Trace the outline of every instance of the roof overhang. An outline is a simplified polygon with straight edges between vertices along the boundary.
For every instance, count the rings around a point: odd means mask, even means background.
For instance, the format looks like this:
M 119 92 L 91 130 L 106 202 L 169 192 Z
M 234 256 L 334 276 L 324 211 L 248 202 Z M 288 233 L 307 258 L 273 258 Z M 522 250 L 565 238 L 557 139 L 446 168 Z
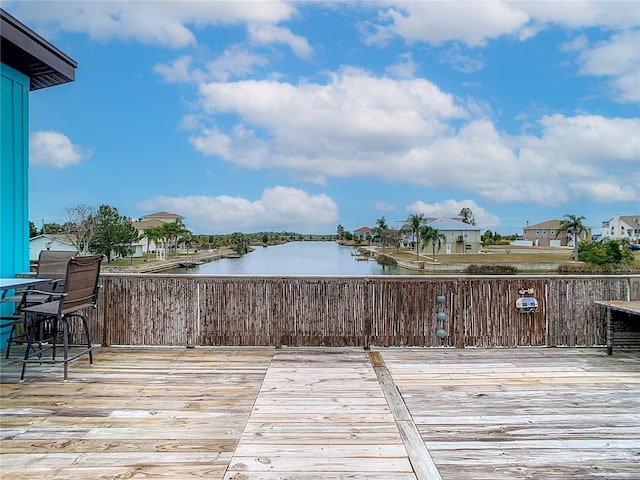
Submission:
M 77 63 L 61 51 L 2 9 L 0 9 L 1 62 L 30 77 L 30 90 L 36 90 L 75 81 L 75 71 Z

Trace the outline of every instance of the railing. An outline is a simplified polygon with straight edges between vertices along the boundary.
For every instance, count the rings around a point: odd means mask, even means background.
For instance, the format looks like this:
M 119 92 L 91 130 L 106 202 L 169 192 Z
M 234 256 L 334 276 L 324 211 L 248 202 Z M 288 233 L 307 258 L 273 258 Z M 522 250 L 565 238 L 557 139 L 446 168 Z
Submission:
M 102 277 L 102 297 L 98 311 L 90 314 L 95 342 L 107 345 L 226 346 L 447 346 L 451 347 L 578 346 L 604 345 L 605 341 L 604 315 L 595 300 L 637 299 L 640 294 L 640 276 L 567 277 L 563 276 L 468 276 L 446 277 L 423 276 L 329 277 L 273 277 L 107 274 Z M 532 287 L 540 308 L 534 313 L 517 313 L 516 305 L 520 289 Z M 448 334 L 443 340 L 437 334 L 440 328 Z M 444 296 L 444 303 L 436 302 L 437 296 Z M 438 320 L 438 313 L 444 313 L 444 320 Z

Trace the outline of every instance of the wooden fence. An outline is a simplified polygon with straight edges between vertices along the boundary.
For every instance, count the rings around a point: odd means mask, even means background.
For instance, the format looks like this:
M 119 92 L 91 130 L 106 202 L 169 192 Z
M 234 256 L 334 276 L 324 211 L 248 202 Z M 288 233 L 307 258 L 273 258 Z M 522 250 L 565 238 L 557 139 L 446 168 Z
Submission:
M 591 346 L 605 344 L 604 312 L 594 301 L 640 299 L 640 276 L 599 276 L 595 277 L 537 276 L 470 276 L 448 277 L 417 276 L 335 277 L 271 277 L 107 274 L 102 276 L 103 288 L 98 310 L 90 315 L 95 342 L 107 345 L 220 346 L 447 346 L 454 347 Z M 533 288 L 539 307 L 536 313 L 518 313 L 516 306 L 520 288 Z M 446 338 L 437 336 L 438 329 L 446 331 Z M 437 303 L 437 296 L 444 296 L 444 303 Z M 444 313 L 444 320 L 438 320 L 438 313 Z

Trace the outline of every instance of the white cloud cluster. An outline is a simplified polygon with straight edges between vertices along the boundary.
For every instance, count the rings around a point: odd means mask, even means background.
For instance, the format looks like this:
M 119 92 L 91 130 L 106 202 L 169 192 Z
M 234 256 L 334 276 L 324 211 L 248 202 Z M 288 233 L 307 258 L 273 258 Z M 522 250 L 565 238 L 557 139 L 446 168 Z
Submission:
M 51 131 L 40 131 L 38 132 L 31 132 L 29 140 L 29 161 L 31 166 L 40 167 L 64 168 L 78 163 L 84 159 L 90 158 L 92 152 L 85 150 L 79 146 L 73 144 L 67 136 L 59 132 Z
M 383 44 L 399 36 L 409 44 L 426 43 L 437 46 L 452 43 L 454 47 L 440 56 L 441 60 L 450 63 L 454 69 L 469 73 L 482 69 L 485 61 L 475 53 L 462 52 L 454 46 L 461 44 L 472 49 L 483 47 L 490 41 L 508 35 L 524 41 L 551 25 L 573 30 L 596 27 L 611 33 L 610 39 L 578 53 L 581 74 L 609 77 L 615 99 L 621 102 L 640 102 L 640 74 L 638 70 L 638 42 L 640 19 L 636 1 L 618 1 L 584 0 L 565 2 L 515 2 L 502 0 L 475 2 L 455 0 L 446 2 L 422 1 L 382 1 L 363 5 L 359 3 L 357 8 L 378 9 L 378 21 L 360 27 L 366 44 Z M 249 9 L 246 2 L 225 2 L 213 0 L 183 1 L 147 1 L 131 2 L 114 0 L 105 2 L 38 1 L 7 2 L 22 20 L 37 23 L 48 38 L 54 38 L 56 28 L 85 33 L 93 39 L 104 41 L 111 39 L 134 40 L 146 44 L 178 49 L 197 45 L 197 30 L 209 26 L 243 24 L 247 27 L 248 43 L 252 46 L 286 45 L 300 58 L 309 59 L 314 51 L 307 39 L 278 24 L 291 19 L 299 13 L 295 3 L 278 0 L 251 3 Z M 169 81 L 200 81 L 203 75 L 209 75 L 206 79 L 223 80 L 251 73 L 256 66 L 266 65 L 267 59 L 245 46 L 237 45 L 231 47 L 204 67 L 185 69 L 184 56 L 170 64 L 158 65 L 155 70 Z M 389 73 L 406 78 L 418 67 L 407 59 L 389 67 Z
M 421 2 L 389 1 L 379 3 L 379 22 L 365 30 L 365 42 L 370 43 L 385 43 L 395 36 L 401 37 L 409 43 L 424 42 L 434 45 L 439 45 L 448 42 L 460 42 L 469 47 L 481 47 L 491 40 L 507 34 L 523 40 L 529 38 L 550 24 L 557 25 L 570 29 L 576 29 L 588 27 L 599 27 L 611 30 L 625 30 L 636 27 L 640 21 L 636 2 L 623 0 L 606 2 L 599 0 L 583 0 L 567 2 L 517 2 L 501 0 L 476 2 L 461 0 L 444 2 L 425 1 Z
M 253 201 L 244 198 L 221 195 L 214 197 L 204 196 L 171 197 L 163 196 L 150 199 L 138 204 L 137 208 L 148 211 L 157 210 L 167 210 L 186 216 L 192 224 L 191 228 L 196 231 L 211 232 L 251 231 L 272 230 L 278 231 L 282 230 L 315 233 L 318 228 L 324 229 L 338 221 L 338 209 L 334 201 L 325 194 L 312 195 L 302 190 L 289 187 L 277 186 L 263 191 L 260 199 Z
M 23 21 L 47 25 L 55 25 L 68 31 L 86 33 L 90 38 L 101 41 L 112 39 L 135 40 L 145 44 L 153 44 L 168 48 L 181 48 L 198 43 L 191 28 L 215 25 L 244 23 L 249 24 L 275 24 L 289 19 L 297 10 L 288 2 L 277 0 L 252 3 L 210 0 L 180 1 L 127 1 L 121 0 L 99 1 L 54 1 L 37 0 L 25 2 L 10 2 L 13 12 Z M 282 35 L 276 41 L 293 42 L 292 48 L 305 50 L 300 39 L 294 36 L 288 37 Z M 53 38 L 53 32 L 47 32 L 47 38 Z
M 375 77 L 361 70 L 346 69 L 334 74 L 326 84 L 304 82 L 297 85 L 272 81 L 216 82 L 200 85 L 202 110 L 214 122 L 217 114 L 234 114 L 243 120 L 228 131 L 221 127 L 203 128 L 190 137 L 196 150 L 248 168 L 286 168 L 296 177 L 325 183 L 332 177 L 373 176 L 435 188 L 455 188 L 471 190 L 491 200 L 529 202 L 547 205 L 557 205 L 587 194 L 586 185 L 594 185 L 601 200 L 640 199 L 637 165 L 640 160 L 640 119 L 607 118 L 593 115 L 566 116 L 558 115 L 543 117 L 537 124 L 538 133 L 512 137 L 498 131 L 489 119 L 479 116 L 475 104 L 465 105 L 426 80 L 399 80 Z M 597 186 L 617 183 L 619 188 L 609 189 Z
M 460 201 L 449 199 L 444 201 L 433 204 L 429 204 L 419 201 L 407 206 L 406 209 L 409 214 L 421 214 L 427 218 L 457 218 L 460 211 L 464 208 L 469 208 L 472 212 L 477 226 L 482 229 L 492 229 L 500 225 L 499 218 L 491 214 L 471 200 L 468 199 Z
M 597 27 L 609 32 L 610 38 L 598 45 L 579 51 L 580 72 L 585 75 L 606 76 L 610 78 L 614 98 L 623 103 L 640 101 L 640 48 L 640 15 L 637 2 L 622 0 L 618 1 L 584 0 L 567 2 L 528 2 L 494 1 L 472 2 L 456 0 L 447 2 L 383 2 L 380 7 L 379 22 L 365 29 L 364 39 L 367 44 L 385 44 L 395 37 L 403 38 L 409 44 L 423 42 L 438 46 L 448 43 L 460 43 L 469 48 L 483 47 L 490 41 L 507 34 L 525 41 L 550 25 L 556 25 L 569 30 Z M 461 53 L 455 48 L 442 55 L 441 59 L 451 64 L 455 70 L 471 73 L 483 67 L 483 61 L 476 56 Z
M 640 103 L 640 30 L 631 30 L 612 36 L 609 40 L 582 51 L 579 57 L 581 64 L 580 73 L 585 75 L 604 76 L 610 78 L 614 98 L 623 103 Z
M 381 10 L 380 17 L 381 22 L 370 30 L 366 39 L 367 43 L 376 43 L 385 42 L 394 35 L 401 37 L 409 43 L 422 42 L 438 45 L 451 40 L 460 41 L 471 47 L 484 46 L 489 39 L 516 32 L 524 26 L 529 20 L 527 13 L 518 8 L 518 5 L 511 2 L 470 2 L 466 1 L 434 2 L 426 1 L 424 2 L 389 2 L 389 7 Z

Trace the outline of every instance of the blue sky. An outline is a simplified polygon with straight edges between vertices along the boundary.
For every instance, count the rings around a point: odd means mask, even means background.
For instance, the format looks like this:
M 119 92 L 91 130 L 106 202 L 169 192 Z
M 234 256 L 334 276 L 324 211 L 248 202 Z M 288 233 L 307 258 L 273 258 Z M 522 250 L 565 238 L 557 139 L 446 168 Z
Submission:
M 68 207 L 108 204 L 134 219 L 159 211 L 179 213 L 195 234 L 290 230 L 305 233 L 335 233 L 338 223 L 348 230 L 375 223 L 382 215 L 391 226 L 417 212 L 429 217 L 454 216 L 464 207 L 470 207 L 480 228 L 519 234 L 525 225 L 580 214 L 596 233 L 613 214 L 640 214 L 640 1 L 473 2 L 437 1 L 392 2 L 52 1 L 3 1 L 2 7 L 78 62 L 75 82 L 30 94 L 30 219 L 36 223 L 66 221 Z

